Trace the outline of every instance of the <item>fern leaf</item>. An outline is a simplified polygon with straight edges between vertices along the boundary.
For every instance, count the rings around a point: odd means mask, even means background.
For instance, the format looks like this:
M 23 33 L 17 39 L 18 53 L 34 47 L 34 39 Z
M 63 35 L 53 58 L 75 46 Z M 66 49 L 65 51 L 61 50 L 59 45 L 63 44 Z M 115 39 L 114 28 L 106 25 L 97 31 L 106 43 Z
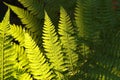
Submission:
M 49 80 L 53 78 L 55 76 L 52 75 L 52 71 L 50 69 L 52 68 L 49 67 L 49 63 L 46 62 L 46 59 L 42 52 L 41 53 L 38 47 L 31 37 L 30 37 L 28 33 L 26 33 L 25 36 L 25 45 L 27 56 L 29 60 L 29 65 L 31 74 L 32 74 L 35 79 L 47 80 L 48 79 Z
M 41 33 L 39 32 L 40 28 L 41 25 L 39 20 L 34 16 L 28 12 L 28 11 L 18 7 L 5 3 L 8 7 L 11 7 L 9 8 L 13 10 L 13 12 L 15 12 L 17 14 L 20 19 L 21 19 L 22 23 L 26 25 L 25 27 L 31 31 L 31 32 L 39 34 L 37 33 Z
M 96 19 L 96 13 L 97 15 L 96 11 L 97 1 L 95 0 L 87 0 L 85 1 L 81 0 L 77 0 L 77 2 L 75 12 L 75 18 L 76 26 L 78 30 L 77 30 L 79 38 L 80 37 L 88 38 L 93 39 L 91 38 L 96 37 L 97 33 L 97 31 L 98 31 L 100 27 L 97 25 L 95 24 L 97 23 L 95 19 Z
M 96 25 L 98 25 L 94 27 L 99 27 L 101 32 L 101 35 L 99 39 L 100 39 L 100 42 L 97 42 L 97 47 L 96 45 L 95 48 L 94 50 L 95 52 L 94 58 L 93 56 L 91 60 L 93 62 L 95 61 L 97 64 L 97 66 L 94 65 L 95 70 L 100 69 L 100 68 L 104 70 L 98 71 L 97 70 L 95 75 L 94 73 L 96 72 L 90 73 L 91 76 L 93 73 L 94 77 L 97 73 L 97 75 L 103 74 L 101 75 L 105 76 L 105 80 L 119 80 L 119 76 L 115 74 L 113 73 L 115 72 L 110 72 L 115 69 L 117 69 L 115 68 L 119 65 L 116 65 L 116 60 L 118 61 L 117 64 L 119 61 L 120 60 L 116 58 L 118 57 L 114 55 L 119 54 L 118 51 L 118 47 L 117 49 L 118 45 L 116 48 L 116 43 L 115 39 L 116 41 L 118 36 L 119 37 L 118 35 L 116 38 L 116 34 L 117 30 L 115 31 L 114 31 L 115 29 L 114 20 L 115 22 L 112 10 L 112 0 L 103 0 L 99 1 L 95 4 L 97 4 L 96 12 L 98 13 L 94 16 L 96 16 L 96 20 L 99 20 L 99 22 L 96 21 Z M 96 44 L 94 42 L 95 46 Z M 119 46 L 118 42 L 117 43 Z M 92 72 L 91 69 L 90 71 Z
M 28 70 L 29 68 L 28 63 L 29 65 L 28 58 L 26 58 L 27 56 L 25 52 L 25 51 L 24 47 L 14 43 L 14 51 L 16 54 L 16 61 L 15 59 L 16 62 L 14 66 L 14 71 L 15 69 L 14 73 L 13 73 L 15 78 L 18 79 L 19 77 L 20 76 L 24 74 L 22 73 L 29 72 Z
M 9 29 L 8 33 L 13 36 L 14 40 L 15 38 L 17 42 L 18 41 L 22 47 L 24 45 L 24 41 L 25 37 L 24 36 L 24 32 L 22 28 L 22 26 L 12 25 L 10 25 L 10 31 Z
M 31 76 L 27 73 L 22 74 L 21 77 L 20 75 L 18 80 L 33 80 L 33 78 L 31 78 Z
M 41 0 L 40 2 L 37 0 L 18 0 L 23 6 L 27 7 L 27 11 L 28 9 L 31 13 L 32 14 L 36 16 L 38 17 L 36 18 L 43 19 L 44 15 L 44 9 L 43 11 L 44 7 L 43 9 L 44 3 L 45 2 Z
M 104 33 L 104 36 L 101 37 L 102 41 L 101 43 L 103 43 L 99 46 L 101 46 L 101 48 L 97 47 L 101 50 L 97 50 L 95 57 L 95 61 L 96 59 L 97 63 L 99 63 L 98 65 L 102 67 L 106 70 L 107 70 L 109 71 L 103 72 L 105 71 L 101 71 L 105 77 L 106 79 L 106 77 L 114 80 L 114 79 L 118 80 L 120 79 L 119 75 L 120 69 L 119 65 L 120 61 L 119 56 L 120 58 L 120 52 L 119 54 L 120 49 L 119 51 L 120 46 L 119 42 L 120 34 L 119 36 L 120 32 L 116 29 L 112 29 L 114 30 L 109 30 Z M 109 75 L 106 75 L 107 72 L 108 72 Z
M 95 24 L 101 29 L 105 29 L 103 30 L 109 29 L 115 26 L 113 25 L 117 25 L 115 23 L 115 18 L 114 17 L 116 16 L 113 15 L 112 6 L 112 0 L 103 0 L 99 1 L 95 4 L 99 4 L 97 5 L 97 9 L 96 12 L 97 10 L 96 20 L 98 20 L 96 23 L 98 24 Z M 102 3 L 102 4 L 101 5 L 101 3 Z M 99 24 L 98 22 L 99 21 Z M 102 28 L 100 28 L 100 27 L 101 27 Z
M 86 9 L 90 8 L 88 7 L 88 3 L 86 6 L 84 6 L 85 2 L 84 4 L 82 0 L 77 0 L 75 12 L 75 19 L 77 30 L 77 35 L 79 39 L 78 41 L 79 47 L 78 46 L 79 51 L 77 51 L 81 53 L 79 54 L 82 54 L 84 56 L 89 54 L 90 53 L 89 48 L 89 46 L 85 43 L 84 39 L 85 41 L 87 36 L 88 39 L 88 35 L 89 35 L 92 33 L 88 34 L 89 31 L 87 31 L 89 29 L 90 29 L 89 27 L 87 30 L 86 29 L 88 27 L 85 26 L 86 16 L 84 16 L 88 14 L 87 11 L 87 9 L 85 14 L 84 11 Z M 92 29 L 93 29 L 92 27 L 91 30 Z
M 78 0 L 76 6 L 77 4 L 75 16 L 76 25 L 78 30 L 77 29 L 78 33 L 78 36 L 83 37 L 85 36 L 84 28 L 83 17 L 83 11 L 82 2 L 81 4 L 80 0 Z
M 52 67 L 55 71 L 55 72 L 59 78 L 60 76 L 59 77 L 60 73 L 61 72 L 62 72 L 66 70 L 64 66 L 63 55 L 61 51 L 61 49 L 60 42 L 59 42 L 57 33 L 55 31 L 55 27 L 52 23 L 49 17 L 45 11 L 45 20 L 43 30 L 43 38 L 42 36 L 43 40 L 43 46 L 46 52 L 46 54 L 50 62 Z
M 66 62 L 68 70 L 72 71 L 70 72 L 74 71 L 74 67 L 76 66 L 78 58 L 78 56 L 75 51 L 76 51 L 77 44 L 76 43 L 74 31 L 72 24 L 72 21 L 71 23 L 70 18 L 67 13 L 63 7 L 61 7 L 60 10 L 60 16 L 59 27 L 58 25 L 59 29 L 59 31 L 58 29 L 60 36 L 61 43 L 62 45 L 64 50 L 62 51 L 65 53 L 66 57 Z
M 13 68 L 15 58 L 14 54 L 16 54 L 12 51 L 14 50 L 11 44 L 11 41 L 12 39 L 8 33 L 7 35 L 7 32 L 9 28 L 9 18 L 10 14 L 8 13 L 10 13 L 10 9 L 7 10 L 9 11 L 7 11 L 5 16 L 1 24 L 0 25 L 0 80 L 3 80 L 14 79 L 12 78 Z

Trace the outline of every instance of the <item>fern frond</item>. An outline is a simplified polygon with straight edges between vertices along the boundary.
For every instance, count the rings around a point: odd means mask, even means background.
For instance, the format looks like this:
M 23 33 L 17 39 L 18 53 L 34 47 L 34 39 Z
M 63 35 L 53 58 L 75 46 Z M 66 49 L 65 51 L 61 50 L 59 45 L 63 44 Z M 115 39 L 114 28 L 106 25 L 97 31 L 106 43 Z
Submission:
M 67 66 L 66 66 L 70 72 L 70 73 L 73 72 L 74 72 L 74 68 L 77 64 L 78 57 L 78 53 L 77 55 L 76 52 L 75 53 L 77 45 L 76 42 L 74 31 L 72 24 L 72 21 L 71 23 L 70 18 L 67 13 L 63 7 L 61 7 L 60 10 L 60 19 L 58 27 L 59 27 L 59 31 L 58 29 L 59 33 L 61 42 L 61 44 L 63 47 L 63 52 L 65 53 L 66 61 Z
M 86 40 L 85 42 L 86 38 L 88 38 L 89 35 L 91 35 L 91 33 L 89 33 L 88 29 L 89 30 L 91 31 L 93 28 L 87 27 L 92 25 L 88 25 L 90 24 L 88 23 L 92 24 L 93 19 L 92 21 L 91 19 L 90 14 L 91 16 L 90 12 L 93 10 L 85 10 L 88 9 L 90 5 L 90 3 L 89 5 L 84 3 L 85 2 L 86 2 L 88 1 L 78 0 L 77 1 L 75 11 L 75 15 L 74 13 L 75 17 L 76 28 L 77 30 L 76 29 L 77 33 L 76 35 L 78 36 L 78 48 L 77 49 L 80 54 L 86 57 L 90 52 L 89 48 L 91 48 L 87 45 L 89 44 L 86 44 Z M 87 19 L 90 20 L 91 20 L 91 21 L 87 21 Z M 92 32 L 93 35 L 94 32 Z M 92 36 L 93 37 L 89 37 L 90 38 L 94 37 Z M 90 0 L 88 2 L 89 4 L 89 2 Z M 88 17 L 89 15 L 89 19 Z
M 57 75 L 57 77 L 60 77 L 61 73 L 59 72 L 62 72 L 66 70 L 64 64 L 63 58 L 63 54 L 61 50 L 60 41 L 58 40 L 58 36 L 56 32 L 55 31 L 55 27 L 52 23 L 49 17 L 45 11 L 45 20 L 43 30 L 43 37 L 42 35 L 43 41 L 43 46 L 50 63 L 51 63 L 51 66 L 54 70 Z
M 96 5 L 97 3 L 96 13 L 98 13 L 94 16 L 96 16 L 96 20 L 98 20 L 93 23 L 97 22 L 96 23 L 95 27 L 98 27 L 100 30 L 101 34 L 100 34 L 101 36 L 99 38 L 100 42 L 97 42 L 97 46 L 95 42 L 94 44 L 96 45 L 94 49 L 95 54 L 94 55 L 91 60 L 92 63 L 93 61 L 92 65 L 94 65 L 95 70 L 94 68 L 93 71 L 94 69 L 93 73 L 92 73 L 89 74 L 91 75 L 93 74 L 94 76 L 98 75 L 99 77 L 101 73 L 106 79 L 104 80 L 111 80 L 109 79 L 113 80 L 116 79 L 114 80 L 119 80 L 119 76 L 118 76 L 113 72 L 111 71 L 114 69 L 118 66 L 119 59 L 115 55 L 119 53 L 116 51 L 119 51 L 117 47 L 116 49 L 116 43 L 117 37 L 115 37 L 117 30 L 115 31 L 114 32 L 115 28 L 115 21 L 112 10 L 112 0 L 100 0 L 102 1 L 97 1 Z M 96 71 L 96 72 L 97 73 L 95 74 L 94 74 L 95 72 L 94 72 L 96 69 L 100 69 L 100 68 L 104 69 L 100 71 Z M 116 61 L 116 60 L 118 60 L 117 64 Z M 94 64 L 97 64 L 97 66 L 95 65 Z M 90 71 L 92 72 L 91 69 Z
M 117 54 L 118 56 L 119 52 L 118 45 L 119 45 L 117 41 L 116 41 L 119 36 L 115 37 L 116 35 L 117 30 L 113 32 L 111 31 L 114 30 L 115 30 L 114 23 L 115 25 L 115 21 L 113 17 L 112 6 L 113 5 L 109 5 L 112 3 L 112 0 L 99 0 L 101 1 L 95 0 L 84 0 L 86 1 L 79 0 L 77 5 L 79 6 L 76 9 L 76 23 L 78 28 L 82 23 L 84 30 L 82 29 L 84 31 L 83 34 L 85 35 L 82 35 L 79 33 L 80 34 L 79 37 L 82 37 L 86 39 L 86 37 L 90 38 L 92 43 L 88 47 L 88 51 L 90 48 L 90 54 L 92 51 L 92 55 L 90 56 L 88 55 L 87 63 L 86 61 L 81 68 L 85 73 L 82 74 L 86 75 L 84 76 L 89 75 L 88 79 L 84 79 L 87 80 L 94 80 L 99 79 L 101 75 L 105 77 L 104 79 L 107 80 L 119 80 L 119 75 L 113 72 L 116 67 L 118 67 L 119 61 L 119 59 L 115 55 Z M 86 48 L 85 44 L 90 42 L 89 38 L 86 43 L 85 41 L 83 44 L 83 48 L 82 52 L 85 53 L 86 53 L 86 50 L 83 49 Z M 95 7 L 91 4 L 95 3 L 94 4 L 96 3 Z M 99 38 L 94 38 L 97 36 Z M 101 35 L 102 35 L 102 37 L 98 36 Z M 119 72 L 119 69 L 116 70 Z M 104 37 L 103 39 L 101 38 Z M 80 13 L 81 11 L 81 15 Z M 81 24 L 80 22 L 81 20 Z M 114 53 L 114 57 L 113 55 Z M 92 8 L 93 7 L 95 8 Z M 94 14 L 91 14 L 92 13 Z M 110 30 L 111 29 L 113 30 Z M 95 41 L 97 42 L 94 42 Z M 89 70 L 86 70 L 87 69 Z
M 51 69 L 50 71 L 51 67 L 50 69 L 49 64 L 50 63 L 46 62 L 46 59 L 42 52 L 39 50 L 39 48 L 34 41 L 29 35 L 27 32 L 25 35 L 25 45 L 27 56 L 29 60 L 29 65 L 31 74 L 32 74 L 35 79 L 43 80 L 47 80 L 48 79 L 49 80 L 53 78 L 54 76 L 52 73 Z
M 103 43 L 99 46 L 102 48 L 97 47 L 101 50 L 97 50 L 96 55 L 94 56 L 95 58 L 93 59 L 97 61 L 95 62 L 100 63 L 97 65 L 101 65 L 104 69 L 109 70 L 107 71 L 105 72 L 103 70 L 103 73 L 105 76 L 106 77 L 110 78 L 114 80 L 114 79 L 119 80 L 120 78 L 119 72 L 120 70 L 119 64 L 120 62 L 119 56 L 120 58 L 120 52 L 119 54 L 120 50 L 119 47 L 120 49 L 120 43 L 119 45 L 120 40 L 119 42 L 120 34 L 119 36 L 120 32 L 116 29 L 112 29 L 114 30 L 109 30 L 105 32 L 104 31 L 104 36 L 101 37 L 102 41 L 101 43 Z M 111 75 L 107 75 L 106 74 L 106 72 L 108 72 L 110 74 L 111 72 Z M 116 79 L 117 77 L 119 79 Z M 119 73 L 116 73 L 117 72 Z M 115 77 L 116 75 L 116 78 Z
M 36 18 L 42 19 L 44 16 L 44 9 L 43 11 L 44 7 L 43 8 L 44 4 L 44 1 L 43 0 L 37 1 L 39 0 L 18 0 L 23 6 L 27 7 L 27 10 L 29 10 L 31 14 L 35 15 L 36 16 L 38 17 Z
M 97 33 L 97 32 L 99 29 L 98 25 L 95 24 L 98 22 L 95 21 L 96 17 L 96 11 L 97 1 L 95 0 L 84 0 L 86 1 L 81 0 L 77 0 L 77 2 L 75 12 L 75 19 L 78 35 L 78 37 L 90 38 L 91 39 L 95 37 L 96 37 Z
M 10 9 L 7 10 L 9 11 L 7 11 L 5 16 L 1 24 L 0 25 L 0 80 L 3 80 L 14 79 L 12 78 L 13 68 L 15 58 L 14 54 L 15 54 L 13 50 L 14 50 L 11 44 L 11 40 L 12 40 L 11 36 L 8 34 L 7 33 L 8 29 L 9 31 L 9 23 Z
M 41 46 L 42 45 L 42 37 L 40 37 L 41 35 L 36 35 L 35 33 L 33 33 L 29 30 L 28 29 L 25 30 L 26 33 L 28 33 L 36 43 L 41 48 L 42 46 Z M 42 30 L 41 31 L 42 31 Z M 42 32 L 41 32 L 42 33 Z
M 18 80 L 33 80 L 33 78 L 27 73 L 22 74 L 21 77 L 20 75 Z
M 10 10 L 11 8 L 13 12 L 16 13 L 21 20 L 24 25 L 25 23 L 25 27 L 31 31 L 31 32 L 39 34 L 40 33 L 39 29 L 40 31 L 40 27 L 41 25 L 39 19 L 38 19 L 34 16 L 28 12 L 28 11 L 18 7 L 5 3 L 9 8 L 10 6 Z
M 115 22 L 115 16 L 113 15 L 112 4 L 112 0 L 100 0 L 102 1 L 97 1 L 96 5 L 97 3 L 96 14 L 96 21 L 97 19 L 96 24 L 97 26 L 95 27 L 100 27 L 98 28 L 106 30 L 112 28 L 116 25 Z
M 80 0 L 77 0 L 77 5 L 76 3 L 77 6 L 75 12 L 75 18 L 76 24 L 78 31 L 77 29 L 78 33 L 78 36 L 83 37 L 85 36 L 84 26 L 83 19 L 83 11 L 82 2 L 81 4 Z
M 24 44 L 24 38 L 25 40 L 24 34 L 25 32 L 23 28 L 21 27 L 23 26 L 13 25 L 15 24 L 11 25 L 10 26 L 10 30 L 7 32 L 11 35 L 12 35 L 13 38 L 20 43 L 21 46 L 25 45 Z
M 14 77 L 18 79 L 19 77 L 20 76 L 24 74 L 22 73 L 29 72 L 28 70 L 29 68 L 28 64 L 29 64 L 28 58 L 27 57 L 27 53 L 26 55 L 24 47 L 14 43 L 13 46 L 14 44 L 14 51 L 16 54 L 16 61 L 15 59 L 16 62 L 14 66 L 14 70 L 15 70 L 13 74 L 14 74 Z

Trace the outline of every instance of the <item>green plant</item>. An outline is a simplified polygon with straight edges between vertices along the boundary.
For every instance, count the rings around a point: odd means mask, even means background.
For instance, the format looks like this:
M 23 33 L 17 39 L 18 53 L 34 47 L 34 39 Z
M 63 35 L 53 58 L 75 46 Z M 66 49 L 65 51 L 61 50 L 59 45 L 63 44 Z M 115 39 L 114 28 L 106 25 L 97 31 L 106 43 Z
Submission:
M 40 2 L 36 0 L 18 0 L 23 6 L 27 8 L 26 10 L 18 7 L 5 3 L 9 8 L 3 20 L 0 24 L 0 76 L 0 80 L 120 80 L 120 69 L 119 65 L 120 59 L 119 60 L 120 54 L 120 42 L 119 38 L 120 38 L 118 18 L 119 14 L 119 10 L 113 10 L 112 5 L 112 0 L 99 0 L 101 1 L 95 0 L 72 0 L 74 3 L 70 3 L 70 1 L 66 0 L 70 4 L 65 7 L 64 0 L 57 0 L 59 1 L 51 0 L 53 1 L 41 0 Z M 9 15 L 10 17 L 10 8 L 18 16 L 23 24 L 21 25 L 10 24 Z M 76 3 L 75 12 L 70 11 L 68 7 L 74 7 Z M 54 4 L 52 5 L 57 7 L 56 8 L 52 7 L 52 10 L 50 4 Z M 55 5 L 57 3 L 60 5 Z

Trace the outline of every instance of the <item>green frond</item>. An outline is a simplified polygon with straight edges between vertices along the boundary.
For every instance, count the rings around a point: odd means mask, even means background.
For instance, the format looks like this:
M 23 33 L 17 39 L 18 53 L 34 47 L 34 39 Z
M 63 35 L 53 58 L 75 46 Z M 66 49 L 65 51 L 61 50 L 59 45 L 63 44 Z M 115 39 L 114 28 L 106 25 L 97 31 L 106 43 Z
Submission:
M 32 37 L 33 40 L 36 42 L 37 45 L 41 48 L 42 45 L 42 38 L 41 38 L 41 35 L 37 35 L 29 30 L 27 29 L 24 31 L 27 33 Z M 41 30 L 41 31 L 43 31 Z M 42 32 L 41 33 L 42 33 Z
M 104 33 L 104 36 L 101 37 L 102 41 L 102 44 L 99 46 L 102 48 L 97 47 L 101 50 L 97 50 L 95 57 L 95 61 L 96 59 L 97 63 L 100 63 L 97 65 L 101 65 L 103 68 L 108 70 L 109 71 L 104 72 L 103 70 L 103 74 L 106 76 L 105 77 L 107 77 L 112 79 L 119 78 L 115 80 L 119 80 L 120 78 L 120 74 L 119 76 L 120 69 L 119 65 L 120 61 L 119 56 L 120 58 L 120 52 L 119 54 L 120 50 L 120 46 L 119 42 L 120 42 L 119 40 L 120 36 L 120 32 L 116 29 L 112 29 L 114 30 L 109 30 Z M 107 72 L 109 72 L 109 74 L 111 73 L 111 75 L 110 75 L 106 75 L 106 73 Z M 116 73 L 117 72 L 119 73 Z
M 37 1 L 39 0 L 18 0 L 25 8 L 26 6 L 28 11 L 29 10 L 31 14 L 32 14 L 36 16 L 38 17 L 36 18 L 42 19 L 44 16 L 44 9 L 43 11 L 44 7 L 43 8 L 44 4 L 44 1 L 43 0 Z
M 87 39 L 89 35 L 91 35 L 91 33 L 87 33 L 90 31 L 86 31 L 89 29 L 91 30 L 94 28 L 90 28 L 85 25 L 92 26 L 87 23 L 93 24 L 92 23 L 93 20 L 91 20 L 90 16 L 92 14 L 87 14 L 92 11 L 90 10 L 86 10 L 84 9 L 88 9 L 90 5 L 91 4 L 87 5 L 89 4 L 85 4 L 85 1 L 79 0 L 77 0 L 75 11 L 75 19 L 76 25 L 77 29 L 76 27 L 77 31 L 76 29 L 77 33 L 78 39 L 78 46 L 79 44 L 78 49 L 78 53 L 79 51 L 81 55 L 85 56 L 89 54 L 90 53 L 88 44 L 84 43 L 87 41 L 85 41 L 87 36 Z M 87 21 L 88 20 L 86 19 L 88 19 L 92 21 Z M 90 0 L 87 2 L 89 3 Z M 85 23 L 86 20 L 87 22 Z M 93 31 L 92 34 L 94 33 Z M 88 17 L 89 15 L 89 19 Z M 93 37 L 89 37 L 91 38 Z
M 98 34 L 97 33 L 99 32 L 97 32 L 99 29 L 98 25 L 95 24 L 97 23 L 95 19 L 96 19 L 96 13 L 97 15 L 96 10 L 97 4 L 97 0 L 77 0 L 75 12 L 75 20 L 77 29 L 78 37 L 90 38 L 91 39 L 97 36 Z
M 40 32 L 40 26 L 41 28 L 40 20 L 38 19 L 30 13 L 29 12 L 29 11 L 23 9 L 9 4 L 5 3 L 10 9 L 12 9 L 13 12 L 16 13 L 21 20 L 24 25 L 25 23 L 25 27 L 31 31 L 31 32 L 39 34 Z
M 100 48 L 102 48 L 106 49 L 105 46 L 102 46 L 102 47 L 98 44 L 102 44 L 98 42 L 102 41 L 100 39 L 100 35 L 99 37 L 101 30 L 105 30 L 106 29 L 107 31 L 107 27 L 109 27 L 113 25 L 111 20 L 113 19 L 114 20 L 112 17 L 112 15 L 109 15 L 113 12 L 110 10 L 110 6 L 107 5 L 109 5 L 111 1 L 109 0 L 99 0 L 101 1 L 97 0 L 77 0 L 77 6 L 75 10 L 75 19 L 77 30 L 78 35 L 76 36 L 78 36 L 81 43 L 80 44 L 78 48 L 80 53 L 81 54 L 82 54 L 84 58 L 82 59 L 84 59 L 82 63 L 81 69 L 81 73 L 83 71 L 86 78 L 86 76 L 88 77 L 84 80 L 94 80 L 98 79 L 99 75 L 102 74 L 102 76 L 104 72 L 103 71 L 105 70 L 99 71 L 96 70 L 101 68 L 105 69 L 103 67 L 103 64 L 101 67 L 101 63 L 99 63 L 97 61 L 97 59 L 100 59 L 101 62 L 105 62 L 106 65 L 108 61 L 106 61 L 106 60 L 108 56 L 104 54 L 106 53 L 101 51 L 104 51 Z M 97 67 L 96 64 L 97 64 L 98 63 L 98 65 Z M 105 75 L 104 75 L 105 77 L 107 76 Z M 82 41 L 83 38 L 83 43 Z M 102 57 L 107 57 L 105 58 Z M 97 47 L 99 46 L 99 48 Z M 98 53 L 97 51 L 98 49 Z M 98 67 L 99 65 L 100 67 L 99 67 Z M 89 74 L 89 78 L 88 76 Z M 100 55 L 102 56 L 99 56 Z M 85 70 L 86 69 L 88 70 Z M 89 72 L 86 72 L 87 71 Z
M 81 4 L 80 0 L 77 0 L 77 5 L 76 3 L 77 6 L 75 10 L 75 19 L 78 33 L 78 36 L 83 37 L 85 36 L 84 26 L 83 19 L 83 11 L 82 2 Z
M 27 73 L 22 74 L 21 77 L 20 75 L 18 80 L 33 80 L 33 78 Z
M 12 78 L 13 79 L 12 75 L 13 71 L 13 67 L 15 58 L 14 54 L 15 54 L 13 50 L 14 50 L 11 44 L 11 40 L 12 40 L 11 36 L 8 34 L 7 33 L 8 30 L 10 25 L 9 24 L 10 9 L 7 10 L 9 11 L 7 11 L 5 16 L 2 22 L 1 24 L 0 22 L 0 80 L 7 80 Z
M 60 19 L 58 27 L 59 27 L 59 31 L 58 29 L 59 33 L 61 42 L 61 44 L 63 47 L 63 51 L 65 54 L 66 63 L 65 61 L 66 65 L 67 64 L 66 68 L 67 67 L 69 71 L 70 69 L 70 73 L 73 72 L 74 72 L 74 68 L 77 64 L 78 56 L 75 51 L 76 51 L 77 46 L 75 37 L 74 30 L 72 25 L 72 21 L 71 23 L 70 18 L 67 13 L 63 7 L 61 7 L 60 10 Z
M 58 75 L 62 74 L 59 72 L 62 72 L 66 70 L 65 65 L 64 67 L 63 54 L 61 50 L 60 41 L 58 40 L 58 36 L 55 30 L 55 27 L 52 23 L 49 17 L 45 11 L 45 20 L 43 30 L 43 37 L 42 35 L 43 41 L 43 46 L 46 53 L 47 57 L 48 58 L 50 63 L 51 63 L 51 66 L 54 70 L 57 75 L 57 77 L 61 77 Z
M 120 16 L 120 0 L 64 0 L 18 0 L 24 7 L 25 9 L 5 3 L 9 8 L 5 15 L 5 16 L 0 24 L 0 80 L 120 80 L 120 30 L 119 26 Z M 10 8 L 14 12 L 21 21 L 24 26 L 11 25 L 9 19 L 10 15 Z M 74 12 L 75 2 L 76 2 L 75 14 Z M 113 1 L 117 1 L 114 4 Z M 113 8 L 113 4 L 116 6 Z M 45 14 L 43 13 L 46 9 Z
M 22 73 L 29 72 L 28 70 L 29 68 L 28 63 L 29 65 L 29 63 L 26 52 L 25 51 L 24 47 L 14 43 L 13 46 L 14 44 L 14 51 L 16 54 L 16 58 L 15 62 L 16 62 L 14 66 L 14 71 L 15 69 L 14 74 L 13 72 L 14 77 L 18 79 L 19 77 L 20 76 L 24 74 Z
M 107 80 L 119 80 L 120 78 L 120 74 L 119 76 L 120 71 L 120 67 L 119 65 L 120 61 L 119 56 L 120 58 L 120 52 L 119 54 L 120 50 L 120 43 L 119 45 L 120 34 L 119 36 L 120 32 L 116 29 L 113 29 L 111 30 L 112 29 L 108 30 L 103 33 L 102 32 L 102 36 L 100 36 L 101 41 L 99 43 L 96 47 L 94 51 L 95 53 L 90 57 L 92 58 L 87 59 L 87 63 L 86 61 L 82 67 L 81 67 L 84 72 L 86 72 L 83 74 L 87 74 L 87 78 L 89 78 L 84 80 L 91 80 L 96 79 L 94 80 L 98 79 L 101 80 L 101 79 L 104 75 L 104 79 Z M 89 70 L 84 70 L 87 69 Z
M 25 32 L 23 28 L 21 27 L 23 26 L 13 25 L 15 24 L 11 25 L 10 26 L 10 30 L 8 32 L 15 40 L 19 42 L 22 47 L 24 44 L 24 38 L 25 40 L 24 34 Z
M 115 27 L 116 23 L 115 25 L 115 16 L 113 15 L 112 4 L 112 0 L 101 0 L 96 2 L 97 6 L 96 9 L 96 15 L 95 13 L 96 19 L 95 18 L 96 22 L 95 21 L 96 24 L 97 25 L 94 25 L 100 29 L 106 30 L 111 28 Z
M 49 64 L 50 63 L 46 62 L 46 59 L 42 52 L 39 50 L 39 48 L 34 41 L 27 32 L 26 34 L 25 32 L 25 45 L 27 57 L 29 59 L 29 63 L 30 71 L 34 78 L 40 80 L 47 80 L 48 79 L 49 80 L 53 78 L 54 76 L 52 73 L 51 69 L 50 71 L 51 67 L 50 69 Z

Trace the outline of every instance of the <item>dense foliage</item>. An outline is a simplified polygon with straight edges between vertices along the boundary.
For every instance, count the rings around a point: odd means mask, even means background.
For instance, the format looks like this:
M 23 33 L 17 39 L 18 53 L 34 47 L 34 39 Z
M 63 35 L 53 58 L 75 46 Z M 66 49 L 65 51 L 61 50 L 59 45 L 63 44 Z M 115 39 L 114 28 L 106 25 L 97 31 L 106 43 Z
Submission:
M 24 7 L 24 8 L 9 4 L 4 2 L 5 5 L 9 7 L 3 19 L 0 23 L 0 80 L 120 80 L 120 64 L 119 66 L 120 58 L 120 30 L 119 25 L 120 25 L 119 21 L 120 13 L 120 4 L 119 0 L 118 0 L 116 4 L 113 4 L 113 0 L 56 0 L 18 0 Z M 23 24 L 19 25 L 21 23 L 15 24 L 11 23 L 10 16 L 10 9 L 14 12 Z

